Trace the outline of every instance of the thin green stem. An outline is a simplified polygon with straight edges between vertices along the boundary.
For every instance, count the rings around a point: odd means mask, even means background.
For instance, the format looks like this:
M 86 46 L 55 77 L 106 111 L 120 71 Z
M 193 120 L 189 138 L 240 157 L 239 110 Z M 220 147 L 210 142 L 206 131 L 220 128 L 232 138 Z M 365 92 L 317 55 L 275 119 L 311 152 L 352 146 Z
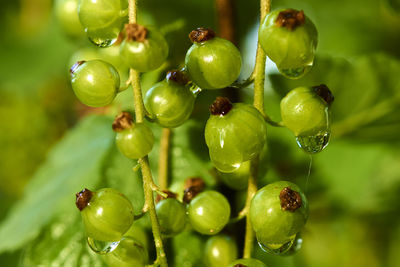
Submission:
M 145 205 L 148 209 L 150 217 L 154 239 L 157 255 L 156 262 L 162 267 L 168 267 L 166 255 L 164 251 L 159 222 L 157 218 L 154 201 L 154 193 L 153 195 L 154 183 L 149 164 L 148 157 L 146 156 L 138 160 L 141 167 L 142 174 L 143 180 L 143 184 L 145 199 Z M 145 111 L 140 83 L 140 76 L 139 72 L 133 69 L 130 69 L 130 80 L 132 84 L 134 96 L 134 103 L 136 123 L 140 123 L 144 121 Z M 137 19 L 137 0 L 129 0 L 129 23 L 136 23 Z
M 246 258 L 250 258 L 252 254 L 253 247 L 254 241 L 254 233 L 251 222 L 249 214 L 249 208 L 253 197 L 257 191 L 257 176 L 259 159 L 258 157 L 251 161 L 251 172 L 248 183 L 248 187 L 246 203 L 245 207 L 246 215 L 246 230 L 245 235 L 243 257 Z M 254 77 L 254 100 L 253 104 L 265 117 L 264 106 L 264 93 L 265 73 L 266 55 L 258 42 L 255 67 L 254 70 L 255 79 Z M 265 16 L 270 12 L 271 0 L 260 0 L 260 24 L 264 20 Z
M 167 189 L 168 183 L 168 172 L 169 158 L 169 154 L 171 135 L 171 129 L 169 128 L 163 128 L 162 130 L 162 134 L 160 144 L 159 160 L 158 165 L 159 166 L 158 171 L 158 184 L 161 190 L 163 190 Z

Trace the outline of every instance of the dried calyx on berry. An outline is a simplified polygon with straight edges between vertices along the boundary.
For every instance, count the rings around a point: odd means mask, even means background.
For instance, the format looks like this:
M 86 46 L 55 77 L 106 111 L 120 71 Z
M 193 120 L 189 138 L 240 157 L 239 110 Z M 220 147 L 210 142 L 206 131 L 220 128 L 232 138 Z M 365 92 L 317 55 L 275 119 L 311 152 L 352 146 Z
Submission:
M 194 43 L 201 43 L 212 39 L 216 36 L 215 32 L 212 29 L 200 27 L 190 32 L 189 37 L 193 44 Z
M 157 203 L 161 201 L 162 200 L 169 198 L 177 199 L 175 198 L 177 198 L 177 194 L 168 190 L 163 190 L 161 191 L 167 195 L 166 197 L 165 197 L 159 194 L 157 194 L 155 202 Z
M 281 190 L 279 197 L 280 199 L 281 209 L 285 211 L 287 210 L 293 212 L 299 208 L 301 207 L 302 203 L 301 195 L 297 192 L 293 190 L 290 187 L 286 187 Z
M 330 106 L 333 101 L 334 101 L 334 97 L 332 93 L 328 87 L 324 84 L 322 84 L 317 86 L 311 87 L 313 88 L 315 93 L 319 96 Z
M 87 206 L 91 199 L 93 195 L 93 192 L 86 188 L 81 191 L 77 193 L 76 194 L 76 201 L 75 203 L 78 209 L 81 211 Z
M 169 70 L 166 75 L 166 79 L 169 81 L 173 81 L 179 84 L 184 85 L 188 84 L 190 81 L 190 80 L 186 74 L 186 73 L 180 70 Z
M 147 36 L 148 32 L 147 28 L 141 25 L 135 23 L 125 24 L 126 37 L 128 41 L 133 41 L 142 42 L 146 41 Z
M 205 184 L 203 179 L 198 177 L 192 177 L 194 178 L 189 178 L 185 181 L 184 190 L 183 202 L 188 203 L 197 195 L 203 191 L 205 187 Z
M 276 25 L 279 27 L 285 27 L 289 30 L 293 30 L 297 27 L 303 25 L 305 22 L 305 16 L 303 10 L 299 11 L 292 9 L 288 9 L 281 11 L 278 15 L 276 19 Z
M 114 121 L 112 125 L 112 127 L 113 131 L 118 132 L 120 132 L 126 129 L 132 128 L 133 124 L 133 120 L 132 115 L 128 112 L 123 112 L 117 116 Z
M 210 107 L 209 109 L 211 114 L 214 115 L 218 115 L 223 116 L 225 115 L 231 110 L 233 106 L 229 99 L 225 97 L 217 97 L 216 99 Z

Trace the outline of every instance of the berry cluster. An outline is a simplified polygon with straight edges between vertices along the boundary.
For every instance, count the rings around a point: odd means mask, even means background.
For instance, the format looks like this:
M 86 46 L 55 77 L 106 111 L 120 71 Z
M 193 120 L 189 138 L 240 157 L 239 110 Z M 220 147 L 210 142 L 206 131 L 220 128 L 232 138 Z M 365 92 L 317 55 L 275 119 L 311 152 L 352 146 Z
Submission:
M 137 24 L 128 19 L 128 0 L 59 0 L 57 14 L 61 21 L 74 21 L 74 27 L 83 27 L 90 41 L 107 52 L 83 53 L 74 57 L 77 61 L 70 69 L 72 88 L 78 99 L 87 106 L 100 107 L 110 105 L 116 96 L 131 84 L 134 75 L 154 70 L 162 66 L 168 57 L 169 49 L 166 39 L 156 28 Z M 197 28 L 188 35 L 193 45 L 187 51 L 183 69 L 175 69 L 167 72 L 165 79 L 153 85 L 135 104 L 143 107 L 147 120 L 165 128 L 179 127 L 189 119 L 194 108 L 197 94 L 202 90 L 212 90 L 226 88 L 236 82 L 240 74 L 242 61 L 240 51 L 229 41 L 219 37 L 211 29 Z M 230 203 L 224 195 L 210 188 L 206 189 L 201 179 L 188 179 L 182 192 L 172 192 L 151 188 L 161 196 L 154 208 L 153 198 L 148 208 L 154 210 L 157 220 L 155 231 L 160 231 L 162 238 L 173 237 L 185 230 L 191 229 L 203 235 L 211 235 L 205 248 L 207 266 L 260 267 L 266 264 L 252 258 L 238 259 L 237 245 L 231 237 L 220 233 L 229 222 L 231 215 Z M 210 106 L 210 116 L 206 123 L 204 136 L 211 161 L 219 173 L 221 180 L 233 189 L 240 190 L 247 187 L 248 177 L 256 174 L 252 168 L 266 144 L 269 119 L 259 107 L 242 103 L 232 103 L 227 97 L 218 97 Z M 133 232 L 134 210 L 128 198 L 114 189 L 105 188 L 94 192 L 86 189 L 76 194 L 76 205 L 80 210 L 90 245 L 95 251 L 107 254 L 105 261 L 111 266 L 144 266 L 148 260 L 147 245 Z M 302 240 L 300 234 L 308 218 L 308 202 L 302 190 L 295 183 L 280 181 L 264 186 L 253 195 L 244 211 L 244 216 L 248 216 L 260 247 L 267 252 L 274 254 L 291 254 L 300 248 Z M 283 9 L 271 12 L 264 18 L 259 29 L 259 42 L 264 52 L 276 65 L 279 71 L 287 78 L 297 79 L 309 72 L 313 64 L 317 41 L 317 29 L 304 12 L 291 9 Z M 309 154 L 320 152 L 328 144 L 330 133 L 330 107 L 334 98 L 327 86 L 322 84 L 317 86 L 304 86 L 293 89 L 280 101 L 282 122 L 276 123 L 292 131 L 300 147 Z M 116 144 L 121 153 L 128 158 L 143 161 L 152 150 L 155 139 L 151 129 L 141 118 L 135 121 L 130 112 L 123 112 L 115 118 L 112 128 L 116 133 Z M 76 16 L 65 8 L 66 3 L 74 3 L 77 11 Z M 69 29 L 69 33 L 76 35 L 77 30 Z M 81 26 L 75 22 L 79 19 Z

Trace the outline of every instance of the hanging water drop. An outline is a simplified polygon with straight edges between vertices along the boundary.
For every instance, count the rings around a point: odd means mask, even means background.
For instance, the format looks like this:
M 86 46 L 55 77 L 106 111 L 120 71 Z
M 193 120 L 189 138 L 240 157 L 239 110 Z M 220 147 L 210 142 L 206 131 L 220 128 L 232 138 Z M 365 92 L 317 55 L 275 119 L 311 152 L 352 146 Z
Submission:
M 311 63 L 300 67 L 294 68 L 282 68 L 278 67 L 279 72 L 287 78 L 292 79 L 297 79 L 301 78 L 307 73 L 310 71 L 313 65 L 312 61 Z
M 331 132 L 327 131 L 325 132 L 321 132 L 315 135 L 309 136 L 298 136 L 296 137 L 296 141 L 298 145 L 301 149 L 307 153 L 312 154 L 313 154 L 317 153 L 321 151 L 328 145 L 330 137 L 330 133 Z
M 109 253 L 113 251 L 117 248 L 120 243 L 120 241 L 116 241 L 112 242 L 102 241 L 96 240 L 90 237 L 88 237 L 87 240 L 87 242 L 92 251 L 93 251 L 98 254 L 102 254 L 101 255 Z
M 291 248 L 294 242 L 295 238 L 295 235 L 291 240 L 283 244 L 266 244 L 259 242 L 258 243 L 262 250 L 270 254 L 277 255 L 281 255 L 287 253 Z
M 289 256 L 294 254 L 301 249 L 303 241 L 303 239 L 301 233 L 298 233 L 296 236 L 292 246 L 291 247 L 284 255 L 285 256 Z
M 109 29 L 111 30 L 105 29 L 94 29 L 96 30 L 86 28 L 85 31 L 90 41 L 95 45 L 102 48 L 108 47 L 114 44 L 117 40 L 119 32 L 119 29 Z

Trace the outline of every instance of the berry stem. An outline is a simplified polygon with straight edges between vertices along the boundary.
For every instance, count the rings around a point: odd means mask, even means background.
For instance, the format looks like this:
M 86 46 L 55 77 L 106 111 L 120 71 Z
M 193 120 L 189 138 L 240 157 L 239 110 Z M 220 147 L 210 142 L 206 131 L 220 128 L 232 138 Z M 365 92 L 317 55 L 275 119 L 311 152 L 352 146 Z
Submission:
M 157 254 L 156 262 L 162 267 L 167 267 L 168 265 L 166 255 L 164 251 L 159 222 L 157 218 L 154 201 L 153 188 L 154 182 L 152 177 L 151 170 L 149 164 L 148 158 L 147 156 L 138 160 L 141 168 L 143 181 L 143 185 L 145 198 L 145 206 L 147 206 L 150 217 L 152 228 L 153 236 Z M 130 69 L 130 80 L 132 84 L 134 96 L 134 104 L 136 119 L 135 117 L 137 123 L 140 123 L 144 121 L 145 111 L 140 83 L 140 76 L 139 72 L 133 69 Z M 137 0 L 129 0 L 129 23 L 136 23 L 137 19 Z
M 159 158 L 158 179 L 158 183 L 161 190 L 163 190 L 167 189 L 168 183 L 168 176 L 169 154 L 170 144 L 171 138 L 171 134 L 172 132 L 170 128 L 163 128 L 162 131 L 161 141 L 160 148 Z
M 243 258 L 251 258 L 253 248 L 254 240 L 254 232 L 251 223 L 249 213 L 249 209 L 251 201 L 253 197 L 257 191 L 257 175 L 259 159 L 258 157 L 251 162 L 251 172 L 248 183 L 248 187 L 246 203 L 245 207 L 246 215 L 246 228 L 244 244 Z M 265 115 L 264 108 L 264 93 L 265 73 L 266 55 L 261 46 L 259 42 L 258 42 L 254 72 L 255 77 L 254 82 L 254 100 L 253 104 L 266 118 L 266 120 L 271 120 Z M 265 16 L 270 12 L 271 6 L 271 0 L 260 0 L 260 23 L 264 20 Z

